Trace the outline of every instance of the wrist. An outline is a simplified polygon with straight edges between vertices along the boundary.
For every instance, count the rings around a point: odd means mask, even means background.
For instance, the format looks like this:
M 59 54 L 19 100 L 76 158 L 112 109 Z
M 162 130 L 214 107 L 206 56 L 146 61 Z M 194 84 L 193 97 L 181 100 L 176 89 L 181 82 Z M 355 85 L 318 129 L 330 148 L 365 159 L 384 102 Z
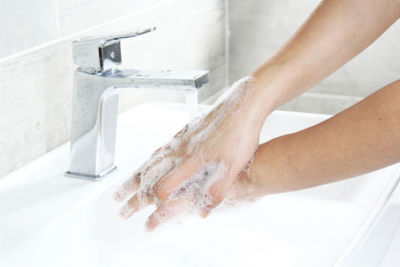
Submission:
M 282 104 L 281 93 L 285 91 L 286 87 L 285 83 L 280 81 L 282 80 L 279 77 L 281 74 L 280 68 L 275 66 L 268 66 L 270 67 L 260 68 L 248 76 L 252 77 L 250 89 L 251 89 L 246 100 L 243 101 L 242 104 L 245 108 L 247 114 L 247 118 L 252 119 L 253 123 L 257 124 L 260 128 L 264 124 L 265 120 L 271 112 L 273 112 L 276 108 Z
M 268 114 L 286 102 L 297 96 L 307 88 L 307 84 L 305 84 L 301 77 L 301 73 L 295 64 L 278 62 L 278 59 L 271 59 L 257 68 L 251 75 L 254 79 L 256 102 L 259 105 L 263 105 L 266 112 Z

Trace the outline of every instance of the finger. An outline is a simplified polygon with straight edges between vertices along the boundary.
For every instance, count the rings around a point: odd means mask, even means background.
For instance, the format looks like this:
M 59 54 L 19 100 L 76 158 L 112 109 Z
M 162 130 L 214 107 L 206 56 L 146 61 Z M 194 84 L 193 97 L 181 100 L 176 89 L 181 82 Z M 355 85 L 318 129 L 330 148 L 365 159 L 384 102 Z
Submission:
M 138 194 L 136 194 L 127 201 L 121 208 L 119 212 L 119 214 L 122 218 L 126 219 L 130 217 L 135 213 L 147 206 L 153 203 L 154 203 L 154 197 L 149 194 L 143 194 L 143 197 Z
M 174 138 L 179 139 L 180 139 L 185 136 L 186 136 L 190 129 L 189 125 L 187 123 L 179 132 L 175 134 Z
M 232 179 L 233 178 L 229 177 L 226 179 L 221 179 L 212 184 L 209 189 L 209 194 L 211 197 L 211 201 L 212 203 L 208 205 L 207 206 L 206 208 L 210 210 L 213 209 L 219 205 L 225 198 L 229 190 L 232 185 Z
M 119 189 L 114 193 L 113 198 L 117 201 L 121 202 L 127 199 L 129 195 L 133 194 L 139 187 L 140 185 L 140 178 L 143 172 L 139 171 L 121 185 Z
M 155 154 L 155 158 L 152 158 L 143 164 L 134 175 L 123 184 L 114 195 L 114 199 L 120 202 L 125 201 L 128 197 L 132 195 L 137 191 L 140 186 L 143 179 L 148 183 L 149 178 L 156 179 L 162 176 L 175 166 L 175 159 L 168 157 L 162 158 Z M 159 155 L 162 152 L 158 152 Z
M 154 213 L 150 215 L 146 223 L 146 226 L 147 230 L 152 231 L 161 224 L 164 223 L 179 214 L 183 212 L 189 208 L 189 201 L 184 199 L 178 198 L 177 199 L 173 199 L 168 201 L 159 206 Z
M 168 152 L 171 148 L 167 145 L 162 147 L 161 147 L 154 151 L 148 160 L 145 161 L 137 170 L 134 175 L 121 185 L 119 189 L 114 193 L 113 198 L 118 201 L 121 202 L 127 199 L 130 195 L 134 194 L 139 187 L 140 183 L 141 177 L 146 175 L 151 170 L 153 166 L 155 167 L 160 161 L 161 156 Z
M 211 210 L 209 208 L 205 207 L 204 207 L 200 209 L 200 217 L 204 218 L 208 217 L 209 214 Z
M 153 191 L 157 197 L 160 201 L 164 201 L 168 199 L 168 197 L 178 189 L 179 189 L 183 182 L 190 178 L 196 172 L 199 167 L 199 163 L 195 158 L 190 158 L 181 163 L 180 165 L 174 168 L 169 172 L 162 178 L 153 186 Z

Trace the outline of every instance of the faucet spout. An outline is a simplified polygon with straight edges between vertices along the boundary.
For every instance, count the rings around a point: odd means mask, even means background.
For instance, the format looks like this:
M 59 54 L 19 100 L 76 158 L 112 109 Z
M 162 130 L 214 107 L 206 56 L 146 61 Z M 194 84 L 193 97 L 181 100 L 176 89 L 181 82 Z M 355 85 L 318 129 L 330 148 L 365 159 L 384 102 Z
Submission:
M 116 133 L 118 109 L 118 90 L 125 87 L 138 88 L 151 88 L 185 90 L 197 90 L 209 81 L 208 71 L 178 70 L 120 70 L 115 67 L 121 64 L 122 60 L 120 41 L 124 39 L 139 36 L 154 31 L 155 27 L 139 30 L 141 31 L 117 34 L 100 37 L 89 37 L 73 42 L 73 59 L 75 64 L 80 65 L 74 73 L 74 88 L 72 104 L 72 117 L 70 153 L 70 166 L 66 174 L 83 178 L 99 179 L 115 169 L 114 159 L 115 155 Z
M 120 87 L 149 88 L 171 89 L 171 88 L 179 90 L 195 90 L 200 88 L 207 83 L 208 83 L 209 79 L 208 71 L 194 70 L 123 70 L 113 69 L 97 75 L 103 78 L 102 82 L 107 83 L 111 86 Z
M 110 69 L 104 72 L 92 73 L 88 73 L 79 69 L 74 72 L 74 86 L 72 116 L 70 167 L 66 174 L 71 176 L 75 176 L 94 179 L 98 179 L 103 177 L 115 169 L 114 159 L 115 155 L 116 133 L 118 109 L 118 93 L 120 88 L 152 88 L 182 90 L 197 90 L 209 81 L 208 71 L 176 70 L 126 70 Z

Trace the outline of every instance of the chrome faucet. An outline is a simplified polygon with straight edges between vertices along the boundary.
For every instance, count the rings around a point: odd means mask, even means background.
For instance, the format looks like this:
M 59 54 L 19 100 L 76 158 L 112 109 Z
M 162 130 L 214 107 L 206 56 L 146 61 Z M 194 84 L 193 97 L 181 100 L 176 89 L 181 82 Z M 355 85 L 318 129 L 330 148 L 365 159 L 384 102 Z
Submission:
M 209 71 L 147 70 L 120 70 L 115 67 L 121 63 L 121 51 L 120 40 L 141 35 L 155 30 L 154 27 L 137 32 L 101 37 L 84 38 L 73 42 L 73 62 L 79 66 L 74 73 L 74 85 L 72 105 L 72 120 L 70 154 L 70 166 L 66 174 L 72 176 L 95 179 L 101 178 L 115 169 L 114 163 L 118 106 L 118 92 L 120 88 L 152 88 L 186 90 L 197 90 L 209 81 Z

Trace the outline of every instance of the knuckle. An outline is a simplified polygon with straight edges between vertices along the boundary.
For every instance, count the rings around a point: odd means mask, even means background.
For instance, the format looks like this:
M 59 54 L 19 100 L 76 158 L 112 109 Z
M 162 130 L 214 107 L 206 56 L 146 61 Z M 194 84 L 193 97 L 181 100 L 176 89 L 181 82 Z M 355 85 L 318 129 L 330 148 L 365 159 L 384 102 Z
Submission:
M 220 204 L 224 199 L 224 198 L 221 194 L 217 194 L 213 196 L 212 201 L 215 206 Z
M 192 151 L 189 149 L 184 149 L 182 157 L 183 160 L 187 160 L 191 158 L 190 157 L 192 156 Z
M 160 183 L 159 185 L 160 182 L 156 182 L 152 187 L 152 192 L 155 194 L 157 194 L 159 190 L 160 187 Z
M 154 195 L 156 196 L 158 200 L 163 202 L 163 201 L 167 200 L 168 196 L 168 194 L 166 190 L 162 188 L 158 187 L 156 191 L 154 191 Z

